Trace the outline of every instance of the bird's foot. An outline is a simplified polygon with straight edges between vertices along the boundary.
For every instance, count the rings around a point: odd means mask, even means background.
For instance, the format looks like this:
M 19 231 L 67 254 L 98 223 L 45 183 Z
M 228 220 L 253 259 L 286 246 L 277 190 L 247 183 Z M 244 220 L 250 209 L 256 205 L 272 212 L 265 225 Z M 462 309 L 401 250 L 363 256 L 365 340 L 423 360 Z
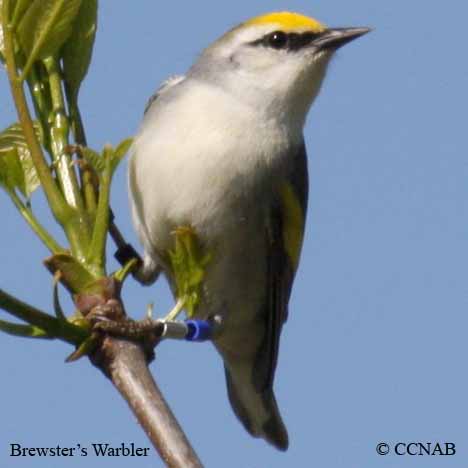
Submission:
M 211 339 L 218 334 L 221 327 L 222 320 L 219 315 L 207 320 L 193 319 L 183 321 L 154 319 L 148 318 L 138 321 L 128 318 L 123 321 L 116 322 L 107 320 L 99 321 L 94 324 L 93 330 L 113 336 L 140 342 L 144 343 L 146 350 L 148 347 L 154 348 L 159 341 L 163 339 L 180 339 L 190 341 L 206 341 Z

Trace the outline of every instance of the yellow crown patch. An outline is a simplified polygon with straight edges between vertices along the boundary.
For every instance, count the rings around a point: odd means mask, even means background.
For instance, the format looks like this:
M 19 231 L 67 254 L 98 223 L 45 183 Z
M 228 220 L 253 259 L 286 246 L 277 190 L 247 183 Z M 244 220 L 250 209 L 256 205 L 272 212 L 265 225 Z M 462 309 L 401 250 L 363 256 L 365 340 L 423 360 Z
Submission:
M 310 31 L 316 33 L 322 32 L 326 27 L 315 19 L 300 14 L 289 12 L 275 12 L 256 17 L 249 20 L 244 24 L 249 25 L 258 25 L 275 24 L 282 30 L 286 32 L 302 31 Z

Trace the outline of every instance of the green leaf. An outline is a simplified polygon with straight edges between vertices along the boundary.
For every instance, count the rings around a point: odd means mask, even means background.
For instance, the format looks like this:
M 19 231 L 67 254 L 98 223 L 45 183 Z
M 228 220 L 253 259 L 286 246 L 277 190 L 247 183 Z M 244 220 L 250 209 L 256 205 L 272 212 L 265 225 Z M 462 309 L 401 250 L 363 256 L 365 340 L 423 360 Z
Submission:
M 27 145 L 20 125 L 15 123 L 0 133 L 0 179 L 9 190 L 19 189 L 27 199 L 39 187 L 39 179 L 36 170 L 32 161 L 31 154 Z M 36 134 L 40 142 L 42 141 L 42 136 L 39 124 L 35 123 Z
M 20 163 L 22 167 L 23 175 L 23 185 L 18 187 L 23 194 L 26 198 L 30 198 L 31 194 L 40 186 L 39 178 L 31 157 L 31 154 L 28 147 L 18 146 L 18 152 Z
M 64 79 L 73 100 L 77 99 L 80 86 L 87 73 L 91 59 L 96 31 L 97 25 L 97 0 L 86 0 L 82 2 L 76 18 L 73 24 L 72 33 L 64 45 L 62 52 Z
M 48 270 L 54 275 L 60 272 L 60 281 L 70 292 L 84 291 L 93 287 L 96 281 L 96 277 L 89 271 L 71 255 L 66 253 L 64 254 L 56 254 L 46 259 L 44 263 Z
M 12 23 L 13 25 L 17 25 L 23 16 L 27 9 L 31 6 L 32 0 L 16 0 L 12 3 L 14 3 L 12 18 Z
M 92 335 L 86 339 L 79 345 L 77 349 L 66 358 L 65 362 L 68 363 L 77 361 L 78 359 L 91 353 L 95 349 L 98 342 L 97 336 Z
M 111 158 L 112 159 L 114 152 L 114 150 L 111 144 L 106 143 L 102 151 L 102 158 L 106 161 L 110 162 Z
M 88 147 L 80 146 L 80 153 L 84 159 L 92 168 L 98 176 L 104 171 L 105 167 L 105 162 L 103 158 L 100 154 Z
M 90 148 L 82 146 L 79 146 L 80 153 L 83 158 L 92 168 L 99 177 L 106 171 L 106 165 L 109 164 L 110 173 L 111 177 L 116 168 L 130 148 L 133 141 L 133 138 L 127 138 L 120 143 L 115 150 L 110 144 L 106 144 L 103 149 L 101 154 L 98 153 Z
M 31 4 L 32 0 L 10 0 L 10 18 L 8 22 L 13 25 L 13 29 L 18 22 L 24 12 Z M 2 24 L 2 16 L 3 0 L 0 0 L 0 62 L 5 63 L 4 50 L 4 40 Z M 22 61 L 22 57 L 18 56 L 16 58 L 17 64 L 23 63 Z M 14 46 L 15 50 L 15 55 L 18 50 L 17 44 L 15 42 Z
M 123 283 L 128 275 L 134 271 L 138 265 L 139 261 L 137 258 L 131 258 L 124 266 L 112 274 L 112 275 L 118 282 Z
M 81 4 L 81 0 L 32 0 L 31 4 L 24 14 L 18 26 L 17 33 L 19 41 L 26 56 L 26 65 L 23 72 L 27 74 L 33 62 L 40 60 L 57 53 L 72 32 L 73 24 Z
M 6 333 L 11 335 L 24 337 L 35 338 L 52 339 L 55 337 L 48 335 L 46 331 L 38 327 L 31 325 L 18 324 L 1 320 L 0 321 L 0 330 Z
M 116 148 L 114 152 L 114 156 L 120 159 L 121 159 L 126 155 L 130 148 L 133 142 L 133 138 L 127 138 L 120 142 Z
M 56 316 L 58 320 L 66 321 L 66 317 L 61 306 L 59 296 L 58 287 L 59 283 L 60 275 L 56 275 L 55 277 L 54 275 L 53 294 L 53 301 L 54 311 Z
M 24 179 L 21 166 L 19 159 L 17 148 L 12 148 L 7 151 L 0 153 L 0 184 L 8 190 L 14 191 L 16 188 L 24 187 Z
M 118 165 L 129 150 L 133 142 L 133 138 L 128 138 L 126 139 L 125 139 L 121 142 L 119 144 L 113 152 L 111 156 L 111 173 L 113 173 L 117 167 Z
M 0 150 L 6 146 L 10 147 L 21 146 L 28 147 L 20 124 L 18 123 L 14 123 L 0 133 Z M 38 122 L 34 122 L 34 125 L 36 136 L 41 144 L 43 139 L 41 128 Z

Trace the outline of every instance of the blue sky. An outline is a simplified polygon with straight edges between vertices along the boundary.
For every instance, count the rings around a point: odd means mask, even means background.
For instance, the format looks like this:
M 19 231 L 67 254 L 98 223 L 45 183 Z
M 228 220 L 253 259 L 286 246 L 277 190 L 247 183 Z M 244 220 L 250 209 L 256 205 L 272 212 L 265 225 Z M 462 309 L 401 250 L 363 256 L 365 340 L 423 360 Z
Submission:
M 231 468 L 310 467 L 366 468 L 385 467 L 465 467 L 468 456 L 468 380 L 466 376 L 468 313 L 468 175 L 466 125 L 468 63 L 465 58 L 467 5 L 463 2 L 351 1 L 315 1 L 159 2 L 144 0 L 129 2 L 101 1 L 99 30 L 92 67 L 80 98 L 90 146 L 99 149 L 106 142 L 115 143 L 135 132 L 148 96 L 167 75 L 185 72 L 200 50 L 238 22 L 263 12 L 288 9 L 310 15 L 332 26 L 373 26 L 375 31 L 340 50 L 330 68 L 325 85 L 309 117 L 305 132 L 309 156 L 311 188 L 305 246 L 284 331 L 276 380 L 276 395 L 290 434 L 290 449 L 285 455 L 246 434 L 228 406 L 221 360 L 209 344 L 162 343 L 152 368 L 165 395 L 206 466 Z M 106 380 L 84 359 L 71 365 L 62 362 L 72 348 L 59 342 L 37 342 L 0 335 L 0 360 L 3 372 L 0 402 L 0 465 L 8 467 L 162 467 L 157 457 L 134 459 L 88 458 L 52 459 L 13 459 L 8 456 L 10 442 L 32 447 L 130 443 L 149 448 L 149 443 L 124 403 Z M 47 310 L 51 310 L 53 281 L 40 263 L 47 253 L 22 222 L 4 194 L 0 192 L 1 220 L 1 287 Z M 458 454 L 450 457 L 377 456 L 375 449 L 377 442 L 455 442 Z M 123 294 L 132 317 L 143 316 L 147 303 L 155 302 L 156 312 L 162 315 L 173 303 L 164 283 L 145 289 L 130 281 Z M 138 245 L 130 223 L 123 163 L 114 182 L 112 202 L 119 223 L 128 238 Z M 7 90 L 4 72 L 0 74 L 0 127 L 5 127 L 16 119 Z M 40 195 L 32 200 L 40 216 L 48 216 Z

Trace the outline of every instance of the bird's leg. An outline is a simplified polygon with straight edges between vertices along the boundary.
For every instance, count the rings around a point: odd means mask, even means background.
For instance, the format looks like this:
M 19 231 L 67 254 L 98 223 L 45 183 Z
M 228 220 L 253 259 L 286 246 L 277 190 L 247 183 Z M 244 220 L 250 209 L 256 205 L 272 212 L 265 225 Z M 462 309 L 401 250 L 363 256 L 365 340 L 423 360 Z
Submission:
M 174 232 L 175 239 L 174 248 L 167 253 L 176 289 L 177 300 L 175 305 L 165 318 L 157 320 L 152 319 L 152 306 L 148 312 L 148 317 L 144 320 L 136 321 L 124 316 L 116 320 L 109 312 L 116 308 L 113 302 L 105 303 L 93 308 L 92 313 L 88 314 L 87 319 L 92 323 L 93 339 L 97 339 L 96 332 L 142 342 L 147 350 L 149 359 L 153 358 L 152 349 L 162 338 L 185 339 L 191 341 L 205 341 L 210 339 L 219 331 L 221 322 L 219 317 L 206 320 L 199 320 L 175 321 L 185 308 L 189 320 L 193 315 L 200 301 L 202 283 L 205 275 L 205 268 L 211 257 L 201 247 L 194 229 L 190 227 L 179 227 Z M 123 267 L 114 275 L 116 280 L 122 282 L 128 274 L 132 272 L 139 262 L 133 255 Z M 75 360 L 88 350 L 75 353 L 70 357 Z

